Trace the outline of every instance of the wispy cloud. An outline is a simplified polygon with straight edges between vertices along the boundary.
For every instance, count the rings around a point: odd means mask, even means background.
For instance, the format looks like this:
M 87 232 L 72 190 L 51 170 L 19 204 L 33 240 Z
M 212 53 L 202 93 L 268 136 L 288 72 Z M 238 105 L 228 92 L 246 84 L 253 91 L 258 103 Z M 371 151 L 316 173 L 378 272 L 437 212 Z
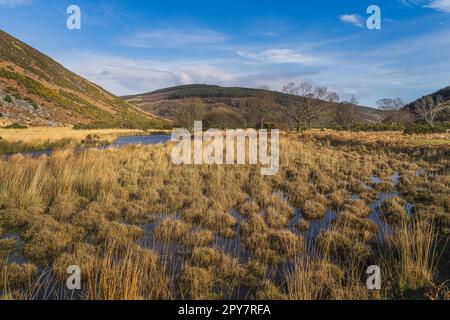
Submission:
M 186 28 L 182 31 L 178 28 L 165 28 L 153 29 L 145 35 L 134 34 L 130 39 L 142 41 L 132 44 L 147 48 L 160 46 L 168 49 L 147 51 L 144 59 L 136 59 L 137 54 L 129 58 L 124 52 L 64 56 L 60 61 L 70 69 L 116 94 L 123 95 L 141 93 L 175 85 L 201 83 L 229 86 L 258 87 L 266 85 L 275 90 L 280 90 L 285 83 L 306 78 L 337 91 L 343 97 L 353 94 L 357 95 L 362 104 L 374 106 L 376 100 L 385 97 L 401 97 L 406 101 L 411 101 L 420 96 L 448 85 L 450 77 L 450 57 L 445 53 L 450 51 L 450 32 L 441 30 L 406 33 L 413 26 L 424 24 L 432 19 L 434 15 L 427 15 L 419 20 L 407 21 L 397 26 L 396 32 L 403 33 L 402 37 L 380 37 L 375 33 L 368 35 L 355 32 L 340 37 L 325 35 L 314 30 L 305 36 L 305 32 L 300 36 L 282 35 L 259 42 L 234 34 L 228 36 L 211 29 Z M 346 23 L 361 25 L 363 17 L 347 19 Z M 426 3 L 418 3 L 419 9 Z M 184 47 L 188 50 L 172 50 Z M 199 46 L 201 50 L 189 50 Z
M 434 9 L 440 11 L 448 13 L 450 13 L 450 0 L 432 0 L 430 4 L 426 5 L 425 6 L 425 7 Z
M 13 7 L 21 5 L 27 5 L 32 3 L 32 0 L 0 0 L 0 7 Z
M 320 59 L 316 57 L 299 53 L 293 50 L 289 49 L 276 48 L 274 49 L 269 49 L 256 53 L 249 52 L 245 51 L 237 51 L 237 54 L 243 57 L 256 60 L 262 62 L 266 63 L 279 64 L 297 64 L 310 65 L 319 63 Z
M 93 82 L 118 95 L 125 95 L 141 93 L 172 86 L 178 85 L 202 83 L 226 86 L 259 87 L 263 85 L 267 85 L 276 90 L 281 89 L 282 85 L 291 81 L 297 81 L 303 77 L 314 76 L 316 72 L 295 72 L 269 72 L 261 70 L 254 72 L 238 67 L 233 68 L 229 66 L 229 61 L 220 60 L 214 61 L 187 60 L 168 62 L 148 59 L 134 59 L 118 56 L 101 55 L 89 53 L 77 54 L 65 55 L 59 60 L 68 68 Z
M 62 59 L 63 63 L 70 69 L 76 72 L 90 80 L 95 82 L 116 94 L 122 95 L 140 93 L 175 85 L 179 85 L 196 83 L 225 84 L 231 83 L 238 75 L 225 69 L 215 65 L 210 62 L 198 61 L 188 61 L 166 62 L 148 59 L 134 59 L 118 56 L 101 55 L 88 53 L 67 56 Z
M 428 1 L 429 3 L 429 0 L 397 0 L 401 3 L 406 6 L 419 5 L 425 1 Z
M 363 27 L 363 18 L 358 14 L 345 14 L 340 16 L 339 15 L 339 20 L 344 23 L 351 24 L 358 27 Z
M 196 29 L 187 30 L 163 29 L 140 32 L 121 40 L 121 44 L 129 47 L 146 48 L 158 47 L 169 48 L 186 47 L 216 44 L 226 41 L 228 37 L 221 33 L 207 29 L 194 28 Z

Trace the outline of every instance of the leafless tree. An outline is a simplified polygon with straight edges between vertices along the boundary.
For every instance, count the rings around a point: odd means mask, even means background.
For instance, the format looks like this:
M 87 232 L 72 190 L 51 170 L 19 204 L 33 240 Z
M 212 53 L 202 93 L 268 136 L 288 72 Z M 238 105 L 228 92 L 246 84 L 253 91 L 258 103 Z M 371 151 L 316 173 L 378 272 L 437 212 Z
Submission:
M 426 121 L 429 126 L 434 127 L 434 123 L 436 118 L 439 111 L 438 105 L 442 102 L 442 97 L 440 96 L 437 97 L 436 100 L 431 96 L 425 96 L 417 101 L 415 104 L 415 108 L 420 118 Z
M 404 104 L 403 100 L 400 98 L 383 98 L 385 99 L 378 100 L 377 103 L 380 109 L 384 110 L 385 111 L 385 115 L 384 122 L 395 123 L 401 122 L 401 118 L 402 114 L 401 109 L 403 108 Z
M 284 107 L 285 114 L 295 122 L 297 126 L 297 131 L 300 132 L 302 127 L 306 125 L 311 129 L 313 122 L 319 119 L 325 107 L 330 103 L 337 102 L 339 101 L 339 97 L 335 92 L 329 91 L 327 87 L 316 87 L 312 82 L 304 80 L 298 83 L 291 82 L 284 86 L 282 90 L 285 93 L 304 98 L 302 99 L 290 99 L 286 100 Z
M 269 91 L 260 91 L 256 97 L 249 99 L 247 103 L 248 113 L 250 117 L 249 121 L 253 122 L 252 125 L 254 124 L 260 127 L 261 129 L 264 128 L 264 122 L 271 119 L 275 116 L 275 104 L 276 106 L 275 98 L 273 93 Z
M 348 129 L 349 128 L 355 124 L 357 116 L 356 115 L 356 106 L 358 105 L 358 101 L 356 97 L 357 96 L 352 95 L 349 101 L 345 101 L 343 102 L 337 107 L 335 117 L 335 121 L 340 127 Z
M 184 100 L 182 104 L 178 109 L 175 117 L 177 125 L 178 125 L 191 131 L 193 130 L 193 126 L 195 121 L 202 120 L 204 115 L 205 110 L 205 106 L 202 100 L 198 98 L 189 98 Z
M 355 106 L 357 106 L 359 103 L 357 98 L 356 95 L 352 94 L 350 97 L 349 103 Z

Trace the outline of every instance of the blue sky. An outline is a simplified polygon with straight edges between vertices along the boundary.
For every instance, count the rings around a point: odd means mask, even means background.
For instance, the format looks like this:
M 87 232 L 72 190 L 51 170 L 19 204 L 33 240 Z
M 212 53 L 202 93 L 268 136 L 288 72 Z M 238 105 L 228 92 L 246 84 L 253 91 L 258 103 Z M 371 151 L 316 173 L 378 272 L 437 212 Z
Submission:
M 0 0 L 0 28 L 47 54 L 70 69 L 118 95 L 140 93 L 175 85 L 197 83 L 252 87 L 267 86 L 274 90 L 280 90 L 284 83 L 306 79 L 335 90 L 345 99 L 354 93 L 362 105 L 375 106 L 376 100 L 386 97 L 402 97 L 406 102 L 450 84 L 450 0 L 320 0 L 310 1 L 264 0 L 218 1 L 206 0 L 126 1 Z M 82 30 L 67 30 L 66 25 L 66 8 L 72 4 L 79 5 L 82 13 Z M 382 11 L 382 30 L 370 30 L 366 28 L 367 6 L 377 4 Z

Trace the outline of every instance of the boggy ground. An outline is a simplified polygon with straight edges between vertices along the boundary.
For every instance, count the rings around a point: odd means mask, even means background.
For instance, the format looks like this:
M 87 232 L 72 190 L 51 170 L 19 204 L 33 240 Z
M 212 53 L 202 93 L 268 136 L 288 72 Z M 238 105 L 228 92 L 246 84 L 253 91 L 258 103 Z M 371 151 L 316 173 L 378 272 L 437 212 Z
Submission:
M 0 128 L 0 155 L 5 154 L 23 153 L 37 151 L 45 151 L 57 149 L 84 147 L 99 145 L 106 145 L 111 143 L 120 137 L 127 136 L 137 136 L 164 133 L 170 134 L 170 131 L 158 130 L 146 130 L 120 129 L 96 129 L 76 130 L 71 127 L 60 127 L 54 128 L 34 127 L 23 129 L 10 129 Z
M 338 299 L 449 299 L 450 257 L 446 243 L 450 234 L 450 215 L 449 136 L 407 136 L 395 133 L 353 133 L 326 131 L 310 131 L 300 136 L 285 134 L 281 140 L 281 168 L 275 177 L 263 177 L 256 166 L 175 166 L 170 163 L 170 146 L 131 146 L 119 149 L 75 151 L 64 150 L 36 159 L 18 155 L 0 161 L 0 293 L 4 299 Z M 82 271 L 82 291 L 72 292 L 64 289 L 67 277 L 66 270 L 69 265 L 79 265 Z M 370 292 L 366 286 L 366 270 L 369 265 L 379 265 L 382 273 L 382 290 Z

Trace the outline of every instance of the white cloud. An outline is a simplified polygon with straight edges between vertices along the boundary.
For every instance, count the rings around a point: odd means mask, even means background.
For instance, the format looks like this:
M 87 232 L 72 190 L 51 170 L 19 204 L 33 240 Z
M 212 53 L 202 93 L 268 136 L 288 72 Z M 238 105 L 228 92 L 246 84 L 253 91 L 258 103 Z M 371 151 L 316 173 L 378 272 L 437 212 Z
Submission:
M 187 56 L 171 61 L 163 58 L 139 59 L 97 54 L 66 55 L 57 59 L 66 67 L 118 95 L 137 94 L 175 85 L 199 83 L 214 84 L 225 86 L 258 87 L 266 85 L 275 90 L 280 90 L 285 83 L 307 78 L 320 85 L 325 85 L 333 88 L 341 95 L 356 94 L 363 105 L 375 105 L 374 101 L 384 97 L 401 97 L 406 101 L 411 101 L 420 96 L 446 86 L 450 77 L 450 58 L 447 53 L 450 49 L 450 31 L 443 31 L 423 34 L 388 42 L 368 50 L 363 41 L 349 50 L 334 43 L 316 47 L 309 43 L 297 48 L 260 50 L 253 48 L 239 54 L 252 60 L 214 59 L 200 60 Z M 305 56 L 299 53 L 313 48 L 318 60 L 310 65 L 300 63 L 305 61 Z M 281 61 L 297 62 L 284 66 L 273 66 Z M 341 42 L 348 41 L 342 38 Z
M 146 92 L 170 86 L 196 83 L 219 84 L 230 84 L 238 75 L 228 71 L 210 63 L 199 61 L 185 61 L 169 63 L 155 60 L 139 60 L 116 56 L 111 56 L 92 54 L 86 54 L 67 56 L 61 59 L 66 67 L 110 91 L 118 95 L 125 95 Z
M 358 27 L 363 27 L 363 18 L 358 14 L 343 14 L 345 15 L 341 15 L 339 18 L 341 22 L 350 24 L 354 25 Z
M 400 0 L 398 1 L 402 3 L 402 4 L 406 6 L 419 5 L 425 1 L 423 0 Z
M 310 72 L 257 72 L 245 71 L 241 68 L 232 68 L 226 65 L 230 61 L 200 61 L 190 60 L 171 62 L 166 62 L 154 60 L 139 60 L 116 56 L 112 56 L 84 53 L 67 55 L 57 60 L 62 62 L 65 67 L 117 95 L 126 95 L 142 93 L 176 85 L 193 84 L 208 84 L 225 86 L 256 87 L 267 85 L 274 89 L 281 89 L 282 85 L 291 81 L 298 81 L 301 77 L 315 75 Z
M 31 4 L 32 0 L 0 0 L 0 7 L 15 7 L 15 6 Z
M 145 48 L 160 47 L 168 48 L 185 47 L 215 44 L 223 42 L 227 40 L 227 36 L 221 33 L 212 30 L 195 28 L 190 30 L 181 30 L 163 29 L 140 32 L 133 35 L 121 41 L 122 44 L 129 47 Z
M 273 49 L 269 49 L 262 51 L 258 53 L 253 53 L 245 51 L 237 51 L 237 54 L 243 57 L 256 60 L 262 62 L 266 63 L 279 64 L 298 64 L 309 65 L 316 64 L 320 62 L 319 58 L 307 55 L 302 54 L 290 49 L 282 49 L 277 48 Z
M 432 0 L 430 4 L 426 5 L 425 6 L 425 7 L 435 9 L 439 11 L 450 13 L 450 0 Z

